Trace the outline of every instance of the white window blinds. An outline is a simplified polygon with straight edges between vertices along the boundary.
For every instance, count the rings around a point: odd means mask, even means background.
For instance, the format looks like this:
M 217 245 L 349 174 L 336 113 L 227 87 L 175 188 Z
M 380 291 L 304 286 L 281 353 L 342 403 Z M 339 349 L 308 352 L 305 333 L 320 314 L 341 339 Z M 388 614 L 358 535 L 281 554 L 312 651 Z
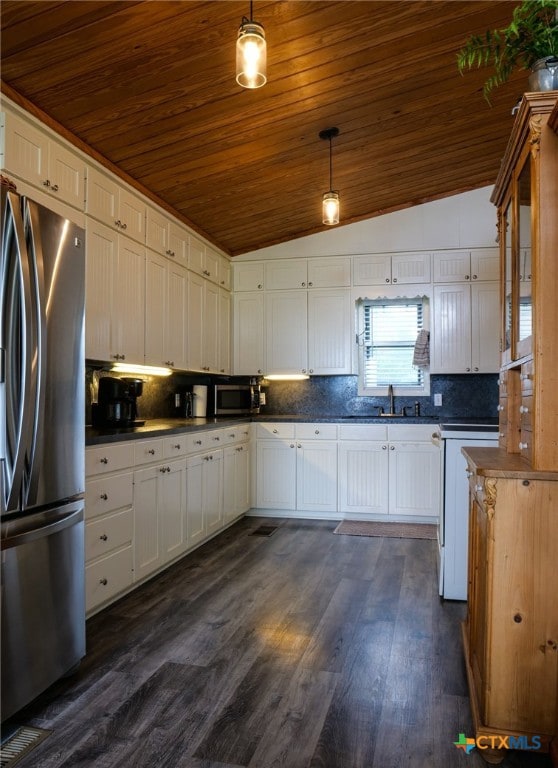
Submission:
M 418 333 L 423 327 L 423 303 L 421 299 L 400 299 L 396 300 L 366 300 L 362 302 L 360 343 L 362 347 L 362 371 L 364 388 L 385 387 L 391 384 L 397 387 L 422 387 L 424 382 L 423 370 L 412 365 L 414 349 Z

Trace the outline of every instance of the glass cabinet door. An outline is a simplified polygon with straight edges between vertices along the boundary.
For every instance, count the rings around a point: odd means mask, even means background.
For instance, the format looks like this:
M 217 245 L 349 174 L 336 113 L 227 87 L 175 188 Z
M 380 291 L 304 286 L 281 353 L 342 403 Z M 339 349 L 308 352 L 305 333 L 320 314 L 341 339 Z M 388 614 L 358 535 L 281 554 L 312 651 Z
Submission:
M 504 297 L 503 337 L 503 352 L 510 350 L 512 343 L 512 276 L 513 269 L 512 246 L 512 207 L 510 202 L 506 207 L 503 216 L 501 231 L 503 260 L 503 288 Z
M 529 153 L 519 175 L 517 187 L 518 205 L 518 263 L 517 276 L 519 284 L 516 324 L 518 348 L 516 350 L 516 357 L 520 357 L 530 351 L 521 342 L 531 336 L 533 327 L 532 318 L 531 262 L 531 156 Z

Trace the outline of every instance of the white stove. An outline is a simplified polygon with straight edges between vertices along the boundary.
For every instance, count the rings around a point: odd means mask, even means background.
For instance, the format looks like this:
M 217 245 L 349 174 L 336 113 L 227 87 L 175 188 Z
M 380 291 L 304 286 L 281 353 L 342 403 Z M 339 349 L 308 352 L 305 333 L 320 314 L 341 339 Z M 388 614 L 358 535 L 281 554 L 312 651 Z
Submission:
M 466 461 L 460 450 L 466 446 L 498 447 L 498 425 L 494 424 L 440 423 L 438 432 L 433 435 L 434 440 L 443 440 L 444 452 L 444 483 L 443 506 L 438 533 L 439 553 L 439 594 L 446 599 L 467 600 L 468 519 L 469 513 L 469 485 L 466 473 Z

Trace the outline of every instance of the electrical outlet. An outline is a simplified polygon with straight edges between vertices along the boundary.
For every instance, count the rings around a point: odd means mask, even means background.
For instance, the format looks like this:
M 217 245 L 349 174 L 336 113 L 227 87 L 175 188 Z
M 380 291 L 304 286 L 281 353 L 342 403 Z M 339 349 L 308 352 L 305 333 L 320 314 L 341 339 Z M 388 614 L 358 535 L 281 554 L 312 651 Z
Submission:
M 442 406 L 442 395 L 441 393 L 438 393 L 434 394 L 434 406 Z

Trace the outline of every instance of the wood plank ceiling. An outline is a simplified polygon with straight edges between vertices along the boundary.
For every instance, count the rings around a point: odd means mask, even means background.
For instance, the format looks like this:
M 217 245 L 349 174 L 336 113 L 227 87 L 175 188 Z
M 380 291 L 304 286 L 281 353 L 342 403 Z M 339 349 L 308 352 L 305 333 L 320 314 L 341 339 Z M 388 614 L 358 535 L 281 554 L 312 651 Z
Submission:
M 333 142 L 333 181 L 341 196 L 341 225 L 494 182 L 513 122 L 511 109 L 526 86 L 526 73 L 519 73 L 495 93 L 491 109 L 482 98 L 485 69 L 459 76 L 455 63 L 456 53 L 470 33 L 507 25 L 515 3 L 492 0 L 388 2 L 283 1 L 254 3 L 254 17 L 265 26 L 268 43 L 268 84 L 255 91 L 244 90 L 235 83 L 235 39 L 242 16 L 249 13 L 249 2 L 116 2 L 35 2 L 2 0 L 2 87 L 8 95 L 24 97 L 109 161 L 232 256 L 325 229 L 321 222 L 321 196 L 329 187 L 329 143 L 319 140 L 319 130 L 338 125 L 341 134 Z

